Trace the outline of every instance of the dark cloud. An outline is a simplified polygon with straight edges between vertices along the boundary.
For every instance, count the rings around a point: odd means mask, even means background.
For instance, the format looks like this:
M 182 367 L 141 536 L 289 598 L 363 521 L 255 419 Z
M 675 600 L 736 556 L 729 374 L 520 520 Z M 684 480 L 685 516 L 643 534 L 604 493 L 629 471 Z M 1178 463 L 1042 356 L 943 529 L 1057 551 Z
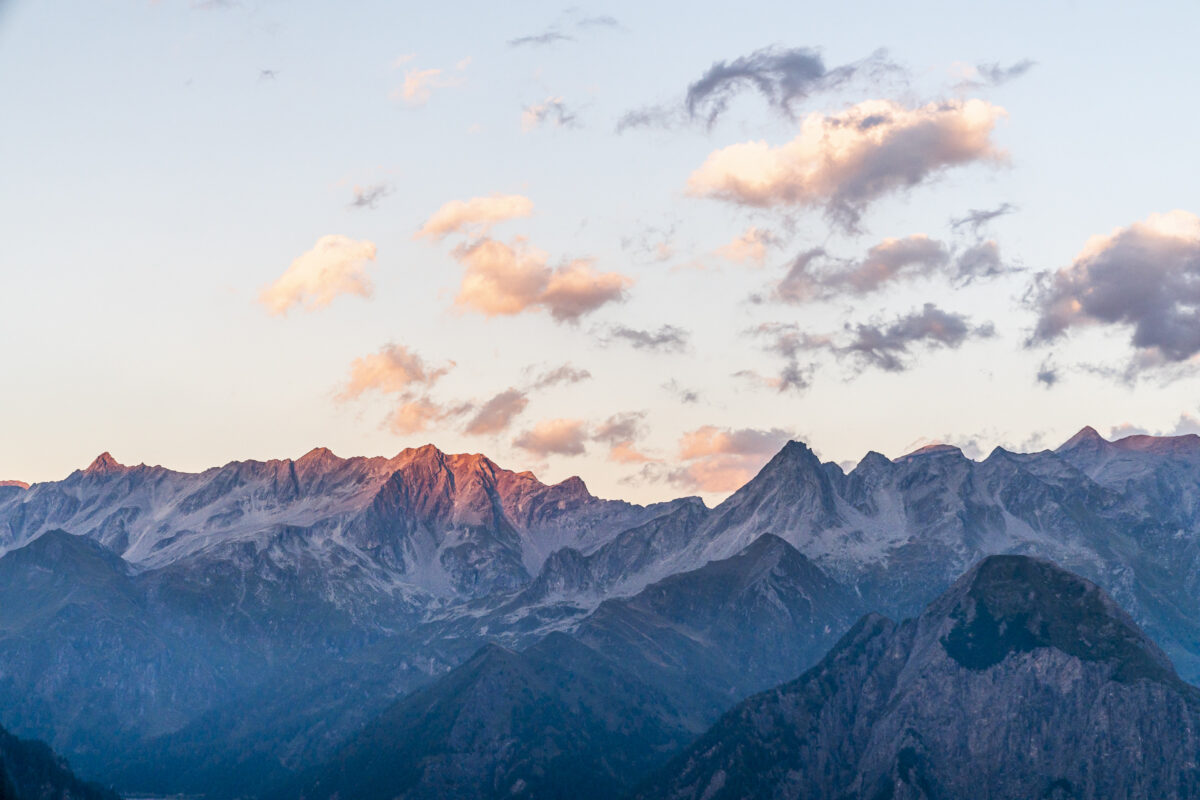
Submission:
M 1028 344 L 1035 345 L 1055 341 L 1075 327 L 1101 325 L 1131 331 L 1130 344 L 1136 350 L 1128 371 L 1133 376 L 1147 369 L 1182 363 L 1200 352 L 1200 217 L 1185 211 L 1157 214 L 1107 236 L 1093 237 L 1069 267 L 1039 276 L 1029 296 L 1040 317 Z
M 1035 66 L 1037 62 L 1029 59 L 1024 59 L 1006 67 L 1001 65 L 997 62 L 975 64 L 976 77 L 963 80 L 955 87 L 959 90 L 969 90 L 983 88 L 998 87 L 1022 76 Z
M 958 285 L 965 285 L 977 279 L 985 279 L 1021 271 L 1021 268 L 1008 263 L 1002 259 L 998 243 L 994 240 L 986 240 L 972 245 L 959 253 L 955 259 Z
M 559 17 L 559 21 L 540 33 L 517 37 L 508 41 L 509 47 L 532 46 L 544 46 L 576 41 L 576 37 L 563 32 L 563 28 L 573 28 L 582 34 L 610 30 L 620 30 L 624 28 L 617 19 L 609 15 L 588 15 L 575 8 L 571 8 Z
M 789 118 L 793 118 L 796 105 L 816 93 L 834 90 L 855 79 L 880 80 L 885 74 L 902 72 L 901 68 L 889 60 L 885 51 L 879 50 L 862 60 L 828 69 L 818 51 L 808 48 L 767 47 L 729 61 L 716 61 L 695 81 L 689 85 L 682 101 L 646 106 L 628 111 L 619 118 L 616 127 L 618 133 L 628 129 L 649 127 L 670 128 L 689 122 L 701 122 L 711 128 L 736 96 L 748 90 L 760 93 L 772 108 Z
M 511 47 L 532 46 L 544 46 L 556 44 L 562 42 L 568 42 L 575 41 L 574 37 L 565 34 L 553 29 L 550 29 L 538 34 L 532 34 L 518 37 L 508 40 L 507 44 Z
M 607 338 L 611 340 L 624 340 L 635 348 L 660 352 L 683 352 L 687 348 L 690 335 L 686 330 L 672 325 L 663 325 L 656 331 L 636 329 L 623 326 L 615 326 L 607 330 Z
M 806 390 L 811 384 L 815 366 L 811 361 L 801 364 L 801 355 L 808 359 L 812 352 L 828 346 L 828 339 L 803 332 L 793 323 L 763 323 L 748 331 L 749 335 L 762 341 L 763 350 L 779 357 L 785 362 L 777 376 L 764 376 L 753 370 L 741 370 L 733 376 L 744 378 L 781 392 Z
M 364 187 L 355 186 L 353 190 L 353 199 L 349 204 L 350 208 L 367 209 L 374 209 L 380 200 L 392 193 L 391 185 L 384 183 Z
M 681 403 L 686 404 L 692 404 L 697 403 L 700 399 L 700 393 L 696 390 L 684 387 L 678 383 L 675 379 L 671 379 L 661 387 L 666 390 Z
M 579 18 L 576 23 L 578 27 L 586 29 L 590 28 L 595 29 L 603 28 L 612 29 L 619 29 L 623 28 L 620 22 L 614 17 L 607 15 L 596 15 L 594 16 L 587 16 Z
M 859 372 L 870 367 L 897 373 L 911 368 L 914 350 L 956 349 L 969 340 L 989 338 L 996 334 L 991 323 L 974 326 L 966 316 L 942 310 L 932 303 L 926 303 L 921 310 L 901 316 L 890 322 L 874 321 L 867 323 L 847 324 L 841 332 L 830 334 L 811 334 L 790 323 L 764 323 L 748 331 L 749 335 L 764 341 L 763 349 L 783 359 L 784 365 L 778 377 L 764 379 L 764 383 L 780 391 L 801 390 L 810 386 L 816 365 L 810 360 L 822 352 L 845 358 L 856 364 Z M 756 373 L 742 372 L 740 377 L 756 377 Z
M 969 229 L 971 233 L 977 237 L 981 236 L 982 229 L 989 223 L 999 217 L 1012 213 L 1017 210 L 1016 206 L 1006 202 L 993 209 L 969 209 L 964 216 L 952 219 L 950 223 L 952 229 L 956 231 L 964 229 Z
M 814 93 L 836 89 L 864 71 L 878 72 L 882 69 L 895 69 L 882 49 L 860 62 L 827 69 L 819 53 L 809 48 L 787 48 L 767 47 L 730 61 L 715 61 L 702 76 L 688 87 L 683 104 L 690 119 L 701 119 L 709 126 L 713 125 L 736 95 L 748 89 L 756 91 L 763 96 L 771 107 L 790 118 L 794 113 L 793 105 Z
M 859 261 L 832 257 L 824 248 L 814 248 L 802 252 L 794 258 L 784 277 L 773 285 L 770 298 L 787 303 L 802 303 L 839 296 L 862 296 L 881 290 L 887 285 L 920 277 L 942 276 L 959 285 L 1012 272 L 1016 269 L 1003 261 L 998 245 L 994 240 L 980 241 L 960 250 L 921 234 L 897 239 L 887 239 L 871 248 Z M 765 298 L 757 295 L 751 299 L 761 302 Z
M 1051 388 L 1058 383 L 1061 377 L 1059 368 L 1051 363 L 1049 359 L 1045 359 L 1039 368 L 1036 374 L 1036 381 L 1047 388 Z
M 888 324 L 871 323 L 846 326 L 850 336 L 849 342 L 833 346 L 836 351 L 859 359 L 863 365 L 894 372 L 904 371 L 912 365 L 908 358 L 915 347 L 956 349 L 970 338 L 988 338 L 994 335 L 994 327 L 989 323 L 974 328 L 966 316 L 944 311 L 932 303 L 926 303 L 921 311 L 905 315 Z
M 573 384 L 592 378 L 591 374 L 588 370 L 575 368 L 569 364 L 564 364 L 560 366 L 542 373 L 531 383 L 531 389 L 536 390 L 547 388 L 559 384 Z
M 615 130 L 618 134 L 630 129 L 645 128 L 672 128 L 686 121 L 686 115 L 682 108 L 672 105 L 650 105 L 636 109 L 632 109 L 623 114 L 616 123 Z

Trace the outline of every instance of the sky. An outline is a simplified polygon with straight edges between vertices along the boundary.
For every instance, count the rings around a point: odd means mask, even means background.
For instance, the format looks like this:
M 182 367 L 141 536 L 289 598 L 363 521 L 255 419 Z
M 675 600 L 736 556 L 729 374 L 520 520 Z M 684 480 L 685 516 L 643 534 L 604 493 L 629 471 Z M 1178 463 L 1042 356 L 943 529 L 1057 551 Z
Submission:
M 342 456 L 389 455 L 430 441 L 447 452 L 478 452 L 551 483 L 578 474 L 595 494 L 643 502 L 696 493 L 713 503 L 745 481 L 790 437 L 848 468 L 873 449 L 893 458 L 934 441 L 959 445 L 970 456 L 1054 447 L 1086 424 L 1109 436 L 1200 432 L 1200 157 L 1192 48 L 1200 7 L 1193 3 L 779 3 L 427 4 L 185 0 L 40 3 L 0 0 L 0 340 L 0 479 L 55 481 L 107 450 L 120 461 L 194 471 L 240 459 L 294 458 L 320 445 Z

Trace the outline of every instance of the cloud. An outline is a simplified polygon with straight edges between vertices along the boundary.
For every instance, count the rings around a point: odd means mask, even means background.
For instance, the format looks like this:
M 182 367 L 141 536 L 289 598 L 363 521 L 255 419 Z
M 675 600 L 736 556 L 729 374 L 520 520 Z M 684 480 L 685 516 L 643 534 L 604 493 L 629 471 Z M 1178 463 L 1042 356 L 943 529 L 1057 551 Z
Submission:
M 456 249 L 455 256 L 467 267 L 455 302 L 458 306 L 490 316 L 513 315 L 536 310 L 545 310 L 558 322 L 572 322 L 608 303 L 622 300 L 633 280 L 616 272 L 597 273 L 589 260 L 577 259 L 559 267 L 550 268 L 547 253 L 526 245 L 522 238 L 508 244 L 491 239 L 484 239 Z
M 456 87 L 462 84 L 463 80 L 461 76 L 450 74 L 439 68 L 405 70 L 403 85 L 392 93 L 393 99 L 399 99 L 411 106 L 421 106 L 427 103 L 435 89 Z
M 504 195 L 494 194 L 486 197 L 475 197 L 466 201 L 454 200 L 446 203 L 427 220 L 417 234 L 416 238 L 426 237 L 438 241 L 451 234 L 484 235 L 494 225 L 507 220 L 529 217 L 532 213 L 534 203 L 523 195 Z
M 549 124 L 558 127 L 573 127 L 577 125 L 577 117 L 567 106 L 562 97 L 548 97 L 541 103 L 529 105 L 523 108 L 521 118 L 522 129 L 528 132 L 545 124 Z
M 404 435 L 409 435 L 427 430 L 433 425 L 446 417 L 447 410 L 427 397 L 420 397 L 401 404 L 390 414 L 386 422 L 387 427 L 394 433 Z
M 886 325 L 878 323 L 860 324 L 848 327 L 851 338 L 843 344 L 832 346 L 837 352 L 858 358 L 863 364 L 894 372 L 904 371 L 911 366 L 908 356 L 914 347 L 956 349 L 970 338 L 989 338 L 994 335 L 994 329 L 989 323 L 974 328 L 967 317 L 942 310 L 932 303 L 926 303 L 921 311 L 905 315 Z
M 294 260 L 284 274 L 260 293 L 258 300 L 273 315 L 285 315 L 293 306 L 302 305 L 305 310 L 314 310 L 328 306 L 338 295 L 349 294 L 369 297 L 374 289 L 366 271 L 367 262 L 376 260 L 376 245 L 370 241 L 353 239 L 340 235 L 328 235 L 320 238 L 313 248 Z
M 1133 435 L 1144 435 L 1162 437 L 1172 437 L 1193 434 L 1200 434 L 1200 419 L 1191 414 L 1184 412 L 1180 416 L 1176 423 L 1171 428 L 1151 430 L 1131 423 L 1122 423 L 1111 428 L 1108 438 L 1113 441 Z
M 779 239 L 771 230 L 750 226 L 746 231 L 715 251 L 717 255 L 727 260 L 737 263 L 750 263 L 761 267 L 765 261 L 768 249 L 781 244 Z
M 377 352 L 356 359 L 352 362 L 348 383 L 337 396 L 342 401 L 355 399 L 368 392 L 388 394 L 406 395 L 416 388 L 432 386 L 456 365 L 452 361 L 440 366 L 431 366 L 417 353 L 405 346 L 388 343 Z
M 586 424 L 583 420 L 559 418 L 539 421 L 533 428 L 523 432 L 513 440 L 513 445 L 540 457 L 555 455 L 575 456 L 585 453 L 588 433 Z
M 1051 388 L 1058 383 L 1061 378 L 1060 369 L 1051 363 L 1050 359 L 1045 359 L 1037 370 L 1036 377 L 1037 382 L 1041 384 L 1047 388 Z
M 711 128 L 736 96 L 748 90 L 757 92 L 767 100 L 769 106 L 789 119 L 794 118 L 795 106 L 814 94 L 837 89 L 858 78 L 879 79 L 883 74 L 902 71 L 880 50 L 862 60 L 827 69 L 818 51 L 807 48 L 766 47 L 729 61 L 715 61 L 704 74 L 689 85 L 682 101 L 646 106 L 626 112 L 617 122 L 616 131 L 620 133 L 628 129 L 649 127 L 670 128 L 690 122 L 701 122 Z
M 356 185 L 353 190 L 354 197 L 349 206 L 353 208 L 365 208 L 374 209 L 380 200 L 392 193 L 392 188 L 390 184 L 382 183 L 364 187 Z
M 507 44 L 511 47 L 534 46 L 544 46 L 556 44 L 562 42 L 569 42 L 574 41 L 574 37 L 568 35 L 553 29 L 549 29 L 541 33 L 526 35 L 518 37 L 508 40 Z
M 636 441 L 641 437 L 645 414 L 641 412 L 626 412 L 613 415 L 598 425 L 592 434 L 592 440 L 609 445 L 609 459 L 615 462 L 627 464 L 648 463 L 657 461 L 639 450 Z
M 666 390 L 681 403 L 686 404 L 693 404 L 699 401 L 700 397 L 700 393 L 696 390 L 685 387 L 678 383 L 675 379 L 672 379 L 661 386 Z
M 614 326 L 608 329 L 606 336 L 610 340 L 616 339 L 626 341 L 636 349 L 648 350 L 660 352 L 682 352 L 687 349 L 690 335 L 686 330 L 672 325 L 663 325 L 656 331 L 636 329 L 624 326 Z
M 1017 207 L 1009 203 L 1003 203 L 994 209 L 969 209 L 965 215 L 951 220 L 951 228 L 957 231 L 963 228 L 969 228 L 976 237 L 980 236 L 983 228 L 996 218 L 1015 212 Z
M 671 483 L 684 488 L 712 492 L 725 492 L 737 489 L 750 480 L 762 467 L 793 435 L 789 432 L 778 428 L 764 429 L 745 428 L 741 429 L 720 428 L 709 425 L 684 433 L 679 442 L 679 458 L 687 463 L 668 473 L 667 478 Z
M 842 296 L 863 296 L 880 290 L 887 285 L 920 277 L 941 275 L 960 285 L 1017 271 L 1002 260 L 998 244 L 993 240 L 981 241 L 957 251 L 946 244 L 921 233 L 902 238 L 888 238 L 872 247 L 861 260 L 837 259 L 822 248 L 809 249 L 796 256 L 785 276 L 774 285 L 771 291 L 771 298 L 786 303 L 802 303 Z
M 862 213 L 873 202 L 890 193 L 915 187 L 949 168 L 977 162 L 999 162 L 1005 155 L 990 140 L 997 120 L 1007 112 L 983 100 L 949 101 L 910 109 L 890 100 L 869 100 L 836 114 L 809 114 L 804 120 L 798 137 L 775 149 L 763 141 L 739 143 L 713 152 L 688 180 L 688 193 L 758 208 L 794 207 L 823 209 L 829 218 L 850 230 L 856 229 Z
M 794 391 L 801 392 L 811 385 L 815 365 L 811 363 L 801 365 L 801 357 L 813 350 L 829 346 L 829 337 L 819 337 L 800 331 L 797 325 L 785 323 L 763 323 L 747 332 L 752 336 L 766 341 L 765 350 L 783 359 L 784 365 L 777 376 L 764 376 L 753 370 L 744 370 L 734 373 L 734 377 L 746 378 L 780 392 Z
M 592 16 L 585 16 L 578 19 L 576 25 L 581 28 L 588 29 L 620 29 L 623 27 L 617 19 L 609 15 L 596 15 Z
M 1180 209 L 1163 214 L 1154 214 L 1142 221 L 1090 239 L 1070 266 L 1040 277 L 1030 295 L 1039 317 L 1029 344 L 1042 344 L 1057 340 L 1074 328 L 1089 326 L 1114 326 L 1131 332 L 1130 343 L 1135 350 L 1131 371 L 1184 362 L 1200 353 L 1200 236 L 1200 217 Z
M 561 16 L 558 24 L 552 25 L 540 33 L 525 35 L 508 40 L 509 47 L 540 47 L 576 41 L 575 37 L 563 32 L 561 27 L 572 27 L 583 35 L 603 30 L 614 30 L 623 28 L 618 20 L 608 15 L 585 15 L 576 8 L 569 8 Z
M 675 255 L 674 238 L 677 227 L 674 223 L 667 227 L 646 226 L 635 235 L 625 236 L 621 238 L 621 246 L 623 250 L 632 254 L 637 260 L 645 262 L 663 262 L 669 260 Z
M 906 278 L 929 274 L 945 268 L 950 260 L 950 252 L 944 244 L 923 234 L 916 234 L 901 239 L 888 238 L 871 248 L 862 260 L 855 262 L 840 262 L 837 269 L 819 272 L 813 268 L 826 253 L 821 249 L 806 251 L 795 259 L 788 273 L 776 287 L 776 298 L 789 302 L 801 302 L 842 293 L 860 295 L 877 291 L 885 284 Z
M 669 128 L 686 121 L 686 114 L 682 108 L 671 106 L 660 106 L 650 105 L 625 112 L 618 120 L 615 126 L 616 133 L 620 134 L 629 129 L 644 128 Z
M 965 68 L 963 79 L 954 87 L 961 91 L 966 91 L 984 88 L 998 87 L 1022 76 L 1038 63 L 1029 59 L 1024 59 L 1006 67 L 1002 66 L 997 62 L 981 63 Z
M 689 118 L 702 119 L 711 127 L 737 94 L 747 89 L 755 90 L 765 98 L 770 106 L 790 118 L 794 111 L 794 104 L 805 99 L 814 93 L 831 90 L 843 85 L 865 70 L 877 73 L 885 69 L 896 69 L 887 59 L 883 50 L 860 62 L 827 69 L 819 53 L 812 49 L 767 47 L 730 61 L 715 61 L 702 76 L 688 87 L 684 102 Z
M 465 428 L 465 433 L 475 435 L 494 434 L 507 430 L 515 419 L 524 411 L 529 402 L 528 395 L 524 392 L 515 388 L 509 388 L 486 401 L 468 422 Z
M 532 383 L 531 389 L 542 389 L 561 384 L 574 384 L 589 379 L 593 376 L 588 370 L 575 368 L 569 364 L 565 364 L 542 373 Z
M 890 322 L 873 321 L 868 323 L 847 324 L 841 332 L 825 334 L 808 333 L 791 323 L 763 323 L 747 332 L 751 336 L 765 340 L 764 350 L 784 359 L 784 367 L 778 377 L 764 379 L 753 371 L 742 371 L 735 376 L 757 379 L 780 391 L 805 389 L 810 386 L 815 363 L 801 364 L 801 357 L 825 353 L 856 362 L 860 371 L 872 367 L 891 372 L 900 372 L 911 368 L 913 350 L 956 349 L 969 340 L 990 338 L 996 334 L 991 323 L 974 326 L 966 316 L 944 311 L 932 303 L 926 303 L 921 310 L 901 316 Z

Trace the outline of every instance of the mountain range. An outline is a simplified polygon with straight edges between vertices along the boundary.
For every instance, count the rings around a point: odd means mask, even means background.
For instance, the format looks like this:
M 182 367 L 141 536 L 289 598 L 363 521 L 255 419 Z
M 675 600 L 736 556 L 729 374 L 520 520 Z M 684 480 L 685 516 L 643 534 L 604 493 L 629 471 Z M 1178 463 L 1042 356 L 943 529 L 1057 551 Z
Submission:
M 483 720 L 448 751 L 424 733 L 408 740 L 415 749 L 404 782 L 413 797 L 437 795 L 447 752 L 475 752 L 473 777 L 513 796 L 545 796 L 562 774 L 587 773 L 600 794 L 628 789 L 746 697 L 796 677 L 819 661 L 865 612 L 898 619 L 916 616 L 973 565 L 993 553 L 1045 558 L 1098 584 L 1164 652 L 1183 681 L 1200 680 L 1200 551 L 1200 437 L 1130 437 L 1111 443 L 1087 427 L 1056 450 L 1023 454 L 997 449 L 978 462 L 949 446 L 933 446 L 893 460 L 871 452 L 849 473 L 796 442 L 788 443 L 751 481 L 713 509 L 692 497 L 646 506 L 593 497 L 577 477 L 550 486 L 477 455 L 447 455 L 428 445 L 387 458 L 340 458 L 320 448 L 295 461 L 237 462 L 196 474 L 118 463 L 106 453 L 60 482 L 0 487 L 0 722 L 20 736 L 44 738 L 83 774 L 128 790 L 264 797 L 282 786 L 344 787 L 338 775 L 367 776 L 356 757 L 423 720 L 434 730 L 451 729 L 454 704 L 483 685 L 511 687 L 516 696 L 538 697 L 547 717 L 527 724 L 564 733 L 535 745 L 520 725 L 505 733 Z M 518 742 L 509 763 L 488 765 L 498 735 Z M 613 723 L 629 713 L 642 721 L 633 732 Z M 387 770 L 370 779 L 389 792 Z M 548 752 L 574 754 L 553 767 Z

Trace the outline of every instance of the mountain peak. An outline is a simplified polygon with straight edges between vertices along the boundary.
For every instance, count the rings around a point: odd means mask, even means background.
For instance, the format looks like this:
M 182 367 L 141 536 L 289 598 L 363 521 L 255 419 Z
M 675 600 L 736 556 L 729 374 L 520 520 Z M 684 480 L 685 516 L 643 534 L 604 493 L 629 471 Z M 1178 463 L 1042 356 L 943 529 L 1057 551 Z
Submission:
M 23 481 L 15 480 L 0 480 L 0 488 L 11 487 L 15 487 L 23 490 L 29 488 L 30 484 Z
M 1076 449 L 1080 447 L 1099 448 L 1109 444 L 1108 440 L 1104 439 L 1092 426 L 1086 426 L 1057 448 L 1056 452 L 1061 452 Z
M 965 457 L 961 449 L 956 446 L 944 443 L 939 443 L 935 442 L 921 447 L 896 459 L 898 461 L 904 461 L 924 456 L 941 455 L 953 455 Z
M 85 474 L 94 475 L 104 475 L 122 471 L 125 469 L 109 452 L 105 451 L 95 458 L 85 470 Z
M 1013 653 L 1029 652 L 1041 648 L 1054 648 L 1087 662 L 1106 662 L 1113 670 L 1113 678 L 1126 683 L 1143 677 L 1163 683 L 1179 683 L 1167 658 L 1105 592 L 1095 584 L 1048 561 L 1023 555 L 995 555 L 984 558 L 925 612 L 936 620 L 943 615 L 950 625 L 940 640 L 947 654 L 959 664 L 973 670 L 989 669 Z
M 295 461 L 298 466 L 330 466 L 342 462 L 343 460 L 326 447 L 315 447 Z

